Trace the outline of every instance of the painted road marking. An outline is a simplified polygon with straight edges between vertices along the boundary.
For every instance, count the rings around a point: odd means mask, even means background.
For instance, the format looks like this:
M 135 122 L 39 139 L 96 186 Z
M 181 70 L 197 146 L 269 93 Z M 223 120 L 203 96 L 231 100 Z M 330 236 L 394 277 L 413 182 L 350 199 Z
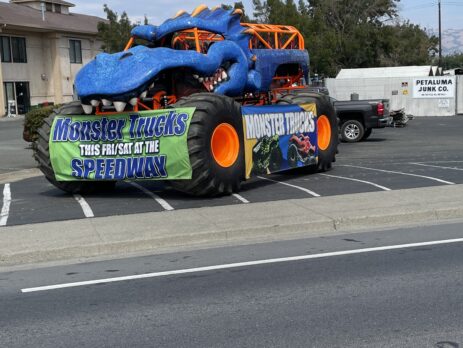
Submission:
M 174 210 L 174 208 L 165 200 L 161 198 L 161 197 L 150 191 L 144 187 L 134 182 L 129 182 L 129 184 L 130 184 L 138 189 L 147 195 L 155 200 L 158 204 L 162 206 L 165 210 L 170 211 Z
M 308 189 L 298 186 L 287 183 L 260 176 L 257 176 L 258 178 L 280 184 L 290 187 L 295 188 L 302 191 L 307 193 L 315 197 L 320 197 L 320 195 Z
M 409 164 L 420 166 L 436 168 L 443 169 L 448 169 L 452 170 L 463 171 L 463 168 L 454 167 L 440 166 L 427 164 L 421 163 L 415 162 L 417 163 L 411 163 Z
M 251 202 L 249 201 L 245 198 L 238 194 L 235 193 L 233 194 L 232 195 L 243 203 L 247 204 Z
M 21 289 L 21 293 L 26 293 L 51 290 L 92 285 L 150 278 L 154 278 L 174 275 L 203 272 L 253 266 L 291 262 L 332 257 L 367 253 L 372 252 L 414 248 L 417 247 L 448 244 L 463 243 L 463 238 L 453 239 L 424 242 L 378 247 L 324 253 L 289 257 L 268 259 L 244 262 L 217 265 L 185 269 L 166 271 L 135 275 L 93 280 L 59 284 Z
M 374 186 L 385 191 L 391 191 L 391 189 L 374 183 L 372 182 L 366 181 L 348 177 L 338 176 L 326 174 L 320 174 L 320 175 L 328 177 L 343 179 L 347 180 L 352 181 L 363 183 Z
M 3 202 L 2 209 L 0 215 L 0 226 L 6 226 L 9 215 L 11 200 L 11 192 L 10 185 L 11 184 L 7 183 L 4 185 L 3 194 Z
M 90 218 L 94 217 L 94 214 L 90 206 L 87 202 L 82 196 L 78 194 L 74 194 L 74 197 L 75 199 L 79 204 L 80 205 L 85 216 L 85 217 Z
M 406 173 L 396 171 L 392 171 L 379 169 L 366 167 L 350 165 L 339 165 L 337 166 L 348 167 L 370 170 L 375 171 L 396 174 L 409 176 L 418 177 L 431 180 L 450 185 L 454 185 L 455 183 L 443 180 L 438 178 L 420 175 L 416 174 Z

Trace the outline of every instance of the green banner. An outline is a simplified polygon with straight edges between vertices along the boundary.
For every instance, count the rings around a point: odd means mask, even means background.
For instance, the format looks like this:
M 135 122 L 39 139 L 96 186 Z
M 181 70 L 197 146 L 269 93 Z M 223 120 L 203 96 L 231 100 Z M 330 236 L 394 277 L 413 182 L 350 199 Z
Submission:
M 191 179 L 192 173 L 188 152 L 187 137 L 189 127 L 195 108 L 179 108 L 99 116 L 89 116 L 59 115 L 55 117 L 51 131 L 49 143 L 51 162 L 57 181 L 107 180 L 170 179 Z

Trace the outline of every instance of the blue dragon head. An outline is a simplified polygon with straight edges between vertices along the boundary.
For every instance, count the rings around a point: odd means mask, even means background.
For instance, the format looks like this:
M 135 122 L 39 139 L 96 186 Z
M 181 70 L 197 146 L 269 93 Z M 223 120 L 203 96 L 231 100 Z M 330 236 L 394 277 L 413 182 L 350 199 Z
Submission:
M 204 91 L 231 96 L 241 96 L 245 93 L 267 91 L 278 64 L 295 61 L 301 64 L 306 76 L 308 56 L 306 51 L 296 50 L 291 55 L 278 53 L 283 50 L 253 50 L 249 49 L 250 32 L 240 22 L 242 12 L 238 10 L 225 10 L 221 8 L 209 9 L 202 4 L 191 14 L 181 11 L 173 18 L 167 20 L 159 26 L 143 25 L 135 27 L 132 31 L 132 36 L 146 41 L 147 45 L 138 45 L 122 52 L 113 54 L 102 53 L 80 70 L 76 78 L 75 84 L 77 92 L 86 112 L 91 110 L 90 105 L 97 106 L 101 100 L 105 106 L 113 102 L 117 109 L 123 109 L 127 103 L 134 103 L 136 98 L 154 94 L 157 91 L 164 90 L 178 96 Z M 202 41 L 200 53 L 196 50 L 196 46 L 178 40 L 178 34 L 191 29 L 218 35 L 220 40 Z

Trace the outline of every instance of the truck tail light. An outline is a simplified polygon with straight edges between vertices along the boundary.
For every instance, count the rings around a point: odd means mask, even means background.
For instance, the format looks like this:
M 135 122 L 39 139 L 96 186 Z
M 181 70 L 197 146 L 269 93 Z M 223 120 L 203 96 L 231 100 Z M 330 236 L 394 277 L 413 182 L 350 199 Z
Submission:
M 379 116 L 383 116 L 384 114 L 384 104 L 380 102 L 380 103 L 377 104 L 377 115 Z

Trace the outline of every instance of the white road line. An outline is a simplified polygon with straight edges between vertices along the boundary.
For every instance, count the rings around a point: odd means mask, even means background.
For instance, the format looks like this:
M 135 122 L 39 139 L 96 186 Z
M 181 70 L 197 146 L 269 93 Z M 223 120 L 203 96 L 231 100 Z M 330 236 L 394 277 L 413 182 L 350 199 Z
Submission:
M 363 183 L 376 187 L 385 191 L 391 191 L 391 189 L 374 183 L 372 182 L 366 181 L 348 177 L 338 176 L 326 174 L 320 174 L 320 175 L 329 177 L 342 179 L 352 181 Z
M 10 185 L 11 184 L 7 183 L 4 185 L 3 196 L 3 202 L 2 209 L 0 215 L 0 226 L 6 226 L 9 215 L 11 200 L 11 192 Z
M 130 182 L 128 183 L 140 190 L 144 193 L 152 198 L 166 210 L 169 211 L 171 211 L 175 209 L 165 200 L 160 197 L 154 193 L 150 191 L 144 187 L 134 182 Z
M 235 193 L 232 195 L 243 203 L 247 204 L 251 202 L 249 201 L 245 198 L 238 194 Z
M 440 161 L 434 161 L 418 162 L 421 163 L 463 163 L 463 161 L 459 160 L 442 160 Z
M 421 163 L 415 162 L 417 163 L 411 163 L 409 164 L 420 166 L 436 168 L 443 169 L 448 169 L 452 170 L 463 171 L 463 168 L 453 167 L 442 166 L 432 165 Z
M 92 285 L 105 283 L 109 283 L 150 278 L 154 278 L 174 275 L 203 272 L 253 266 L 290 262 L 314 259 L 367 253 L 372 252 L 412 248 L 426 246 L 461 243 L 463 242 L 463 238 L 453 239 L 425 242 L 395 245 L 351 250 L 325 253 L 290 257 L 268 259 L 244 262 L 225 264 L 210 266 L 176 270 L 158 272 L 143 274 L 110 278 L 59 284 L 21 289 L 21 293 L 26 293 L 51 290 Z
M 78 194 L 74 194 L 74 197 L 81 207 L 85 216 L 85 217 L 90 218 L 94 217 L 94 214 L 90 206 L 87 202 L 82 196 Z
M 455 183 L 447 181 L 433 177 L 425 176 L 416 174 L 406 173 L 396 171 L 392 171 L 379 169 L 366 167 L 350 165 L 337 165 L 339 166 L 356 168 L 369 170 L 381 172 L 396 174 L 409 176 L 418 177 L 431 180 L 450 185 L 454 185 Z
M 279 181 L 264 177 L 258 176 L 258 178 L 269 181 L 273 182 L 287 186 L 300 190 L 309 194 L 315 197 L 320 197 L 320 195 L 308 189 L 298 186 L 294 185 L 284 182 Z

